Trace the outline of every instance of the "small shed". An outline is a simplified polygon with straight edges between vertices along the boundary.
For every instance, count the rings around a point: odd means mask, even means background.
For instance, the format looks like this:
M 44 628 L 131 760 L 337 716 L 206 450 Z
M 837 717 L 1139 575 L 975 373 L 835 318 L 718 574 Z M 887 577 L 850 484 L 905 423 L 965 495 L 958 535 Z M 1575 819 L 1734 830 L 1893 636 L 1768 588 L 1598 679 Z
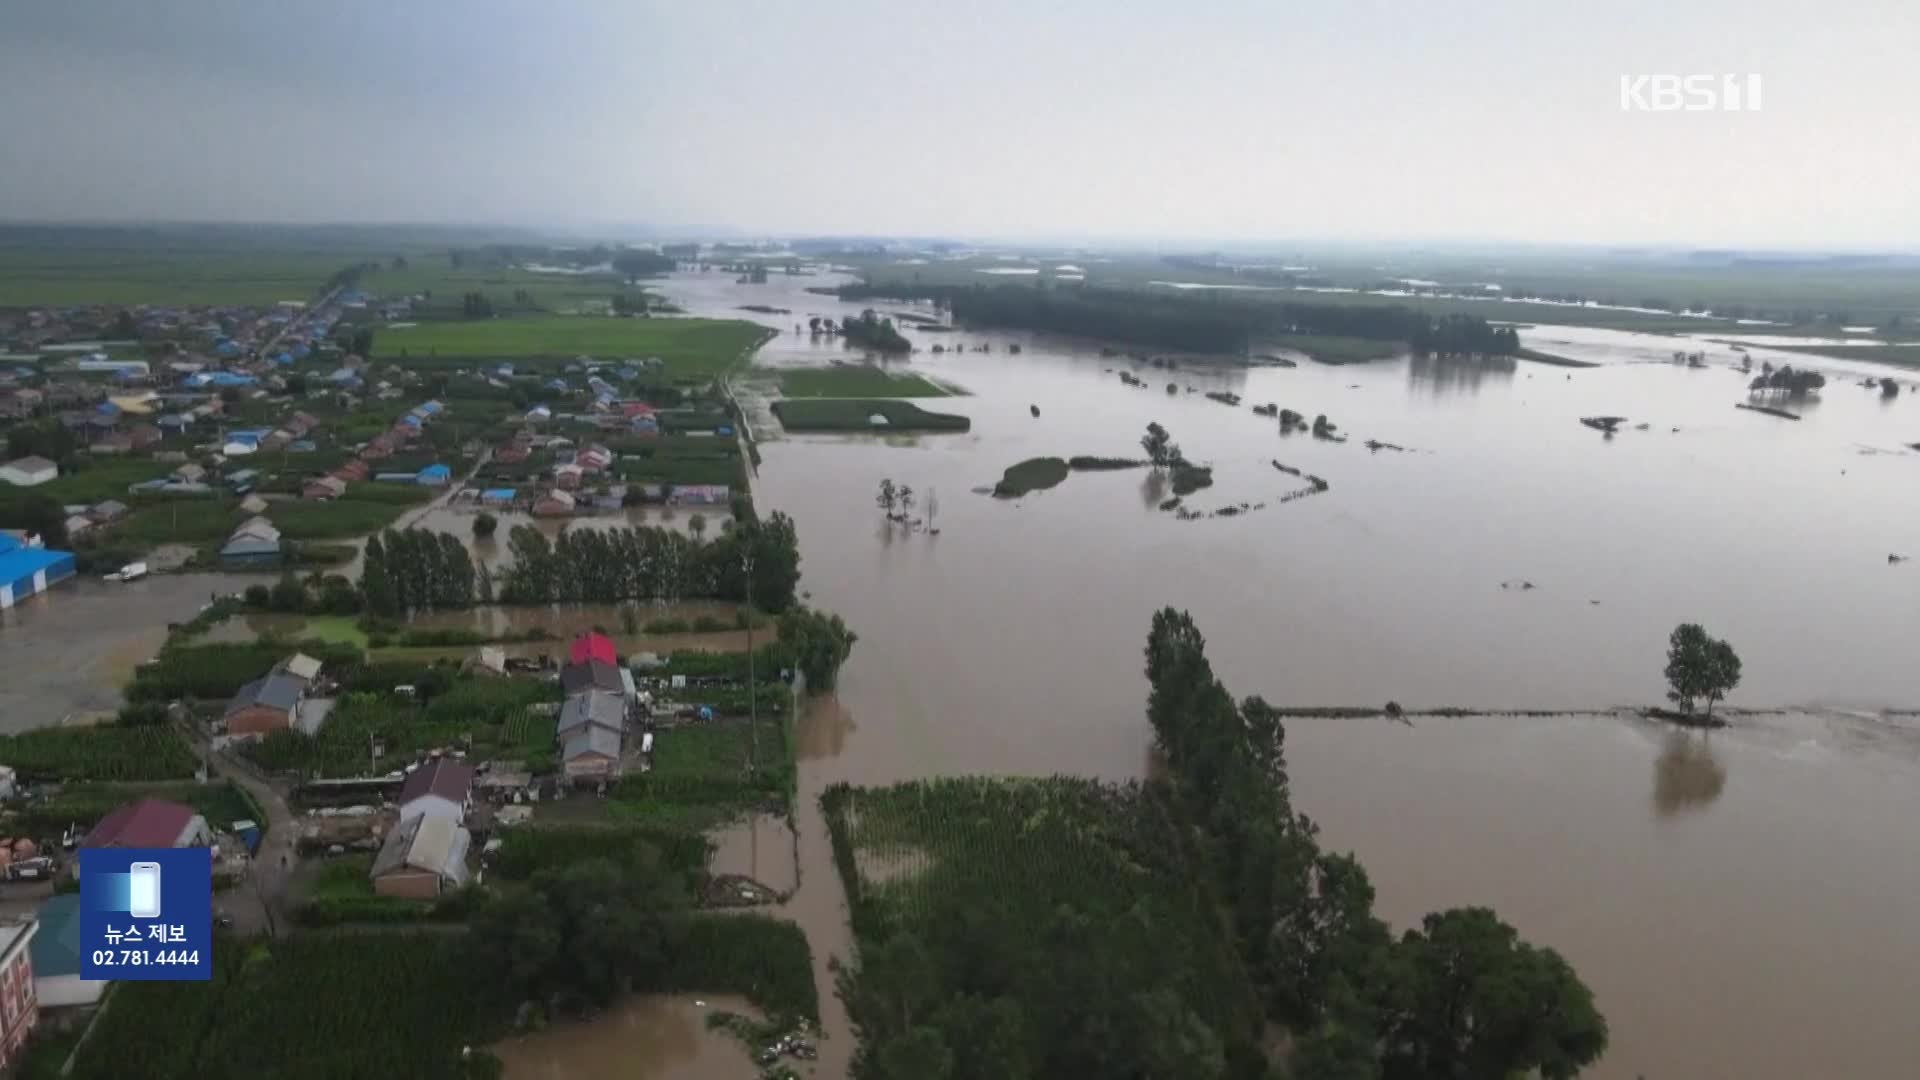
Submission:
M 30 455 L 9 461 L 0 466 L 0 480 L 16 486 L 34 486 L 56 479 L 58 475 L 57 463 L 43 457 Z

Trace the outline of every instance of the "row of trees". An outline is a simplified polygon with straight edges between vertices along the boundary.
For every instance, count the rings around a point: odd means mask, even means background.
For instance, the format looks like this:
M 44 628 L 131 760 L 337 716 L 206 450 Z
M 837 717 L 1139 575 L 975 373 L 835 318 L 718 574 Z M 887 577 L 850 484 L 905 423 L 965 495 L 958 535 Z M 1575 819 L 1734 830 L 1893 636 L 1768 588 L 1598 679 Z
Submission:
M 1439 317 L 1399 304 L 1321 304 L 1257 300 L 1213 294 L 1166 294 L 1134 290 L 1020 285 L 927 287 L 923 286 L 862 285 L 857 295 L 931 296 L 951 309 L 955 318 L 982 324 L 1009 326 L 1126 342 L 1150 347 L 1199 352 L 1239 353 L 1263 338 L 1290 335 L 1326 335 L 1403 342 L 1420 351 L 1446 355 L 1513 354 L 1521 347 L 1513 328 L 1494 327 L 1478 316 L 1458 314 Z
M 469 319 L 490 318 L 495 315 L 494 305 L 484 292 L 470 290 L 462 295 L 462 316 Z
M 507 540 L 513 563 L 499 572 L 498 597 L 508 603 L 592 602 L 615 603 L 631 600 L 672 600 L 707 597 L 752 603 L 763 610 L 779 613 L 792 605 L 799 578 L 799 550 L 791 518 L 777 512 L 764 521 L 739 521 L 708 542 L 663 527 L 632 527 L 608 529 L 574 528 L 553 539 L 531 526 L 514 527 Z
M 1587 987 L 1557 952 L 1528 945 L 1488 908 L 1465 908 L 1431 914 L 1396 942 L 1372 909 L 1374 890 L 1357 860 L 1320 850 L 1314 824 L 1291 808 L 1280 713 L 1258 696 L 1236 703 L 1211 670 L 1201 634 L 1187 615 L 1169 608 L 1155 615 L 1146 650 L 1150 722 L 1170 770 L 1173 803 L 1201 837 L 1243 959 L 1271 1017 L 1298 1032 L 1292 1075 L 1304 1078 L 1365 1077 L 1572 1076 L 1604 1052 L 1608 1031 Z
M 476 569 L 462 542 L 451 534 L 416 528 L 401 530 L 387 529 L 383 534 L 369 537 L 365 546 L 360 586 L 367 609 L 374 614 L 392 617 L 412 611 L 468 608 L 476 601 Z

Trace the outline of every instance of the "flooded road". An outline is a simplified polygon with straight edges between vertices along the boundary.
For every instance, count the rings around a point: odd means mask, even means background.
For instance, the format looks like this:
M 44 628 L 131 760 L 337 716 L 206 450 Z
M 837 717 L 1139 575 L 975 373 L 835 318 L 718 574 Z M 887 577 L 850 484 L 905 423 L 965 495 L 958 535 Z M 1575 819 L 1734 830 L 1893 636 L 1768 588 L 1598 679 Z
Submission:
M 1525 345 L 1606 365 L 1591 369 L 1400 360 L 1355 366 L 1166 371 L 1100 355 L 1096 345 L 1007 332 L 908 333 L 920 347 L 993 346 L 888 362 L 966 388 L 969 395 L 921 403 L 974 420 L 966 435 L 780 437 L 763 443 L 756 499 L 797 519 L 805 588 L 862 634 L 834 697 L 800 722 L 802 800 L 838 779 L 867 783 L 964 772 L 1139 776 L 1148 761 L 1141 654 L 1151 612 L 1168 603 L 1191 610 L 1230 689 L 1281 703 L 1589 709 L 1660 702 L 1666 636 L 1678 621 L 1699 621 L 1737 646 L 1746 666 L 1734 703 L 1871 710 L 1920 704 L 1920 669 L 1907 658 L 1920 623 L 1920 576 L 1888 554 L 1920 554 L 1920 524 L 1909 495 L 1920 474 L 1920 404 L 1857 387 L 1858 376 L 1909 373 L 1751 347 L 1751 359 L 1829 371 L 1821 397 L 1787 405 L 1799 422 L 1734 409 L 1748 395 L 1732 349 L 1683 338 L 1540 325 L 1522 332 Z M 1920 771 L 1907 717 L 1854 719 L 1827 710 L 1753 717 L 1697 746 L 1619 717 L 1423 720 L 1413 729 L 1374 721 L 1291 721 L 1296 804 L 1366 863 L 1397 926 L 1449 904 L 1488 903 L 1535 941 L 1561 949 L 1595 990 L 1614 1031 L 1599 1077 L 1885 1075 L 1910 1071 L 1914 1039 L 1894 1011 L 1920 987 L 1920 928 L 1898 910 L 1920 892 L 1910 838 Z M 1165 493 L 1142 471 L 1073 474 L 1060 487 L 1011 502 L 969 493 L 1031 455 L 1133 455 L 1147 421 L 1162 422 L 1190 459 L 1215 466 L 1215 485 L 1187 499 L 1195 510 L 1267 503 L 1244 516 L 1183 521 L 1155 509 Z M 694 314 L 754 319 L 787 331 L 762 349 L 763 364 L 818 364 L 859 354 L 790 330 L 814 313 L 838 318 L 860 307 L 803 291 L 824 276 L 740 286 L 722 275 L 676 275 L 663 291 Z M 786 909 L 808 929 L 818 961 L 849 946 L 825 840 L 802 814 L 802 888 Z M 882 477 L 939 493 L 939 537 L 883 525 L 872 498 Z M 1285 435 L 1249 407 L 1267 401 L 1339 424 L 1345 444 Z M 1329 492 L 1278 505 L 1301 481 L 1273 469 L 1274 460 L 1329 480 Z M 1594 413 L 1630 418 L 1612 439 L 1578 424 Z M 1672 365 L 1675 349 L 1707 351 L 1707 368 Z M 744 302 L 791 308 L 787 317 L 738 312 Z M 1207 389 L 1242 394 L 1238 408 L 1204 398 Z M 1368 452 L 1367 438 L 1408 448 Z
M 726 1032 L 707 1030 L 706 1017 L 716 1010 L 758 1015 L 742 998 L 683 995 L 646 995 L 627 999 L 589 1022 L 560 1023 L 539 1033 L 517 1036 L 489 1048 L 501 1059 L 507 1080 L 752 1080 L 759 1072 L 738 1040 Z
M 76 577 L 0 613 L 0 733 L 13 733 L 90 713 L 116 710 L 122 702 L 121 690 L 138 664 L 156 655 L 167 637 L 167 623 L 189 621 L 215 594 L 232 592 L 246 584 L 245 579 L 206 574 L 157 575 L 126 585 Z

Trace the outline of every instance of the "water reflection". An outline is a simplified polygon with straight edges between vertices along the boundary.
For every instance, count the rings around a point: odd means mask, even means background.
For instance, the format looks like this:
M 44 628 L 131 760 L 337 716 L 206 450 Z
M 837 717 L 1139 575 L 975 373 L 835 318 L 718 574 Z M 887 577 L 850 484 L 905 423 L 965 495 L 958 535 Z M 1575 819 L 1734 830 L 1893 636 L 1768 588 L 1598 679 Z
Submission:
M 1484 357 L 1476 358 L 1425 356 L 1416 354 L 1409 357 L 1408 378 L 1410 386 L 1439 396 L 1459 392 L 1477 392 L 1482 381 L 1489 377 L 1510 381 L 1518 363 L 1513 357 Z
M 857 727 L 850 712 L 836 694 L 829 693 L 809 699 L 795 726 L 796 754 L 800 760 L 828 759 L 838 757 L 845 747 L 848 737 Z
M 1668 735 L 1654 769 L 1653 806 L 1658 817 L 1671 818 L 1680 814 L 1702 810 L 1720 797 L 1726 782 L 1726 769 L 1714 755 L 1708 738 L 1676 730 Z
M 1151 509 L 1155 509 L 1166 499 L 1169 481 L 1167 475 L 1161 469 L 1149 469 L 1141 482 L 1140 488 L 1143 505 Z

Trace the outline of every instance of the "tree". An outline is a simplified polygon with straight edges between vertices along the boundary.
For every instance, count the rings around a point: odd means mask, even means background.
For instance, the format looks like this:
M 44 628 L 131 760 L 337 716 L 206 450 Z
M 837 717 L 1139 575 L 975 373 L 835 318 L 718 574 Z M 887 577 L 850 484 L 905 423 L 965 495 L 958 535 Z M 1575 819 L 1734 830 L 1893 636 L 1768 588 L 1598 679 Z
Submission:
M 1167 430 L 1156 422 L 1150 422 L 1147 427 L 1147 433 L 1141 438 L 1141 445 L 1153 467 L 1157 469 L 1166 467 L 1171 460 L 1169 450 L 1172 444 Z
M 903 519 L 910 516 L 914 506 L 914 492 L 910 485 L 903 484 L 898 488 L 897 495 L 900 515 Z
M 304 374 L 296 373 L 286 377 L 285 382 L 286 392 L 293 395 L 304 395 L 308 388 L 308 380 Z
M 473 535 L 478 538 L 491 538 L 497 530 L 498 520 L 492 513 L 482 512 L 475 517 L 472 527 Z
M 1741 675 L 1741 662 L 1728 642 L 1710 637 L 1699 624 L 1686 623 L 1678 626 L 1671 634 L 1665 676 L 1669 685 L 1668 698 L 1680 706 L 1682 712 L 1691 715 L 1697 699 L 1706 699 L 1706 716 L 1710 719 L 1713 705 L 1738 685 Z
M 276 612 L 299 612 L 305 609 L 306 590 L 290 571 L 283 575 L 279 582 L 274 585 L 270 594 L 269 607 Z
M 1407 973 L 1407 1001 L 1385 1036 L 1385 1074 L 1389 1077 L 1501 1077 L 1536 1072 L 1549 1080 L 1571 1077 L 1602 1055 L 1608 1040 L 1607 1024 L 1593 1005 L 1592 995 L 1557 952 L 1520 943 L 1515 930 L 1486 908 L 1467 908 L 1426 915 L 1421 930 L 1408 932 L 1396 948 Z
M 838 672 L 859 637 L 846 626 L 840 615 L 817 612 L 797 604 L 782 614 L 779 621 L 779 639 L 792 653 L 810 691 L 826 691 L 834 688 Z
M 707 520 L 704 514 L 695 511 L 688 520 L 688 529 L 697 541 L 703 537 L 707 527 Z
M 34 493 L 21 498 L 0 504 L 0 527 L 18 529 L 39 537 L 45 547 L 58 550 L 69 548 L 65 522 L 67 516 L 63 505 L 51 496 L 41 493 Z
M 883 478 L 879 486 L 876 502 L 886 518 L 890 519 L 894 517 L 898 494 L 893 481 L 889 478 Z

